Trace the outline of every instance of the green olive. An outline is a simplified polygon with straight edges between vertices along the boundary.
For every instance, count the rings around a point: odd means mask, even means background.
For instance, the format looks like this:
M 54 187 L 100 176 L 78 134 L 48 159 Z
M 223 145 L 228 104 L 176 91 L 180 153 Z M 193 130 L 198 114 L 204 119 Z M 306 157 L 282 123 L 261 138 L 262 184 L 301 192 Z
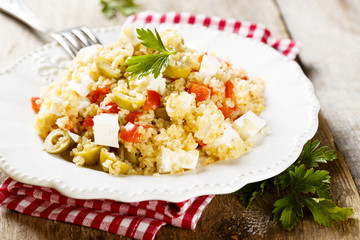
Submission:
M 124 155 L 124 151 L 125 147 L 120 143 L 121 144 L 119 148 L 118 149 L 118 156 L 121 161 L 124 161 L 125 160 Z
M 132 96 L 127 90 L 123 89 L 116 88 L 113 90 L 114 100 L 119 107 L 125 109 L 132 111 L 137 109 L 141 107 L 145 102 L 146 98 L 145 96 L 139 93 L 134 94 L 133 92 Z
M 75 149 L 73 149 L 73 154 L 76 156 L 80 156 L 84 158 L 85 160 L 85 164 L 83 165 L 93 165 L 97 163 L 95 162 L 98 162 L 101 149 L 101 146 L 94 146 L 90 147 L 85 147 L 82 151 L 78 151 L 75 147 Z
M 133 152 L 129 152 L 123 145 L 119 147 L 118 151 L 118 155 L 121 161 L 125 161 L 125 160 L 134 165 L 138 165 L 137 154 Z
M 44 144 L 44 150 L 48 152 L 49 153 L 53 153 L 55 154 L 63 152 L 69 148 L 71 142 L 71 138 L 67 132 L 60 129 L 54 129 L 56 130 L 52 130 L 50 134 L 46 137 Z
M 139 163 L 137 158 L 137 154 L 134 152 L 129 152 L 124 146 L 124 159 L 128 161 L 130 163 L 136 165 Z
M 105 172 L 109 172 L 109 168 L 103 165 L 107 159 L 108 160 L 112 161 L 112 163 L 116 163 L 114 162 L 118 161 L 118 160 L 115 155 L 114 153 L 109 152 L 106 148 L 102 148 L 100 152 L 100 164 L 102 168 Z
M 162 108 L 158 108 L 154 110 L 154 111 L 156 118 L 161 118 L 167 121 L 171 120 L 170 119 L 170 117 L 168 115 L 165 107 L 160 107 Z
M 122 74 L 121 73 L 120 69 L 114 69 L 113 70 L 111 61 L 103 57 L 99 56 L 96 59 L 96 64 L 97 70 L 99 73 L 101 75 L 108 78 L 120 78 Z
M 180 78 L 184 78 L 188 77 L 192 69 L 190 64 L 188 63 L 183 63 L 179 65 L 171 65 L 169 64 L 166 68 L 163 73 L 163 76 L 175 79 Z
M 120 172 L 117 172 L 117 174 L 125 174 L 129 171 L 130 167 L 130 165 L 120 161 L 116 161 L 118 162 L 114 163 L 114 165 L 119 165 L 120 169 Z
M 128 172 L 130 167 L 131 166 L 119 160 L 114 153 L 109 152 L 106 148 L 102 148 L 100 152 L 100 162 L 101 166 L 105 172 L 109 172 L 109 168 L 103 164 L 108 160 L 112 161 L 112 165 L 114 163 L 120 164 L 120 170 L 119 174 L 124 174 Z

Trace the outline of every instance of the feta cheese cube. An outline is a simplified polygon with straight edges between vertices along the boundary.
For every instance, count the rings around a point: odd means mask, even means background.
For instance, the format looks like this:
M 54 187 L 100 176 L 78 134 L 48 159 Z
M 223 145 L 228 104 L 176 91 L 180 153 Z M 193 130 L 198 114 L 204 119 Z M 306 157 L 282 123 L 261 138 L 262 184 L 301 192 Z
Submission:
M 61 97 L 60 97 L 56 96 L 52 98 L 52 100 L 49 111 L 50 113 L 60 116 L 63 114 L 61 113 L 63 108 L 62 106 L 63 100 Z
M 79 58 L 84 62 L 89 62 L 93 59 L 92 58 L 96 57 L 96 56 L 98 52 L 98 45 L 93 45 L 91 46 L 82 48 L 77 54 L 77 58 Z
M 165 106 L 166 104 L 166 110 L 169 116 L 172 117 L 184 118 L 187 113 L 191 112 L 192 108 L 195 104 L 195 97 L 187 92 L 183 92 L 179 94 L 177 93 L 172 93 L 167 100 Z
M 251 111 L 249 111 L 242 116 L 234 121 L 233 126 L 235 130 L 239 133 L 240 137 L 246 140 L 254 136 L 266 125 L 266 121 L 257 116 L 256 114 Z
M 108 159 L 106 160 L 105 161 L 102 165 L 108 172 L 109 170 L 109 169 L 113 163 L 113 161 Z
M 242 141 L 242 140 L 237 132 L 232 128 L 230 123 L 226 123 L 228 124 L 225 124 L 225 130 L 222 136 L 216 140 L 214 144 L 218 146 L 226 145 L 227 146 L 231 148 L 233 147 L 233 146 L 234 141 Z
M 135 88 L 139 90 L 140 91 L 142 91 L 146 89 L 149 83 L 149 76 L 153 74 L 150 74 L 148 75 L 140 78 L 138 75 L 134 80 L 129 81 L 129 85 L 135 89 Z M 131 78 L 130 76 L 129 80 Z
M 84 109 L 84 108 L 88 107 L 91 103 L 89 99 L 88 98 L 84 98 L 79 101 L 78 110 Z
M 66 116 L 59 118 L 56 120 L 56 124 L 59 128 L 64 129 L 69 129 L 73 128 L 73 122 L 72 122 L 70 117 L 69 116 Z
M 221 133 L 222 132 L 218 130 L 224 128 L 224 118 L 221 112 L 214 103 L 209 103 L 207 104 L 203 103 L 196 109 L 195 114 L 196 118 L 194 124 L 194 128 L 195 132 L 194 135 L 197 139 L 202 141 L 206 144 L 212 143 L 214 140 L 218 138 Z
M 158 169 L 160 173 L 166 173 L 171 171 L 174 163 L 178 156 L 177 157 L 176 153 L 167 148 L 163 148 L 161 151 L 160 161 L 158 163 Z
M 94 142 L 95 144 L 107 146 L 119 148 L 118 136 L 119 128 L 120 130 L 118 119 L 118 114 L 102 114 L 95 116 L 93 119 L 94 124 L 93 128 L 94 134 Z
M 166 87 L 166 79 L 162 77 L 162 74 L 161 74 L 155 79 L 153 74 L 149 74 L 149 75 L 139 78 L 138 76 L 134 81 L 130 81 L 129 83 L 131 87 L 133 87 L 139 92 L 143 92 L 147 90 L 152 90 L 157 92 L 161 95 L 163 95 L 165 93 Z
M 199 158 L 199 151 L 197 150 L 186 151 L 182 150 L 173 151 L 169 149 L 164 147 L 161 152 L 160 161 L 158 165 L 159 171 L 161 173 L 166 173 L 178 170 L 182 169 L 180 168 L 187 169 L 195 169 Z
M 202 78 L 210 77 L 216 74 L 221 65 L 217 58 L 213 56 L 211 56 L 204 54 L 203 57 L 200 68 L 199 73 Z
M 68 82 L 68 86 L 71 88 L 81 96 L 84 97 L 86 97 L 89 93 L 90 92 L 89 85 L 94 83 L 94 81 L 89 75 L 82 73 L 84 74 L 80 74 L 78 81 L 76 80 L 72 80 Z
M 197 150 L 192 150 L 190 151 L 181 151 L 181 153 L 179 156 L 180 167 L 184 168 L 185 169 L 195 169 L 199 158 L 199 151 Z
M 73 140 L 74 142 L 78 143 L 80 139 L 80 136 L 77 134 L 73 133 L 69 131 L 67 131 L 69 135 Z
M 213 120 L 213 115 L 205 114 L 204 115 L 200 117 L 197 121 L 197 123 L 200 123 L 198 130 L 196 131 L 196 135 L 198 136 L 202 136 L 201 139 L 206 138 L 206 137 L 211 129 L 212 126 L 214 121 Z
M 141 42 L 140 41 L 138 38 L 138 35 L 136 31 L 136 27 L 132 24 L 127 24 L 129 25 L 123 25 L 122 30 L 122 31 L 132 44 L 135 45 Z
M 155 79 L 153 74 L 149 75 L 148 74 L 149 82 L 149 83 L 147 87 L 148 90 L 152 90 L 157 92 L 162 95 L 165 93 L 166 87 L 166 79 L 162 77 L 162 74 L 161 74 Z

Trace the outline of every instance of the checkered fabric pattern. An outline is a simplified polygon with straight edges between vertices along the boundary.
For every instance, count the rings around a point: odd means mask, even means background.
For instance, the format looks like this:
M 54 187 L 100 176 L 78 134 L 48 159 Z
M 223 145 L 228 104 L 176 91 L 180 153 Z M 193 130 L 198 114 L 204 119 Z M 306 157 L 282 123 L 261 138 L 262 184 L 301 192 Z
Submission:
M 191 229 L 195 229 L 197 223 L 204 209 L 210 202 L 214 195 L 197 197 L 183 202 L 175 203 L 154 200 L 131 203 L 126 203 L 103 199 L 95 200 L 83 200 L 70 198 L 63 195 L 54 189 L 26 184 L 7 178 L 0 188 L 0 206 L 4 207 L 29 215 L 54 220 L 62 221 L 90 227 L 137 239 L 153 239 L 160 228 L 167 223 L 177 227 Z
M 217 17 L 211 17 L 203 15 L 196 15 L 185 12 L 169 12 L 164 14 L 151 11 L 145 11 L 128 17 L 124 24 L 129 24 L 133 23 L 137 25 L 156 24 L 169 24 L 173 25 L 180 24 L 199 25 L 213 29 L 237 34 L 243 37 L 250 38 L 260 41 L 272 47 L 291 59 L 295 59 L 300 49 L 301 44 L 297 41 L 288 39 L 277 39 L 272 37 L 270 32 L 266 27 L 261 24 L 257 24 L 244 21 L 238 21 L 234 19 L 224 19 Z
M 90 227 L 137 239 L 153 239 L 158 231 L 163 225 L 168 224 L 178 227 L 190 229 L 195 229 L 197 223 L 204 209 L 215 195 L 197 197 L 183 202 L 175 203 L 163 201 L 147 201 L 132 203 L 126 203 L 103 199 L 91 200 L 84 200 L 69 198 L 50 188 L 35 186 L 18 182 L 8 177 L 0 188 L 0 206 L 4 207 L 29 215 L 54 220 L 62 221 Z M 139 25 L 144 25 L 153 23 L 162 24 L 184 24 L 199 25 L 221 31 L 238 34 L 244 37 L 251 38 L 269 45 L 293 60 L 299 52 L 300 43 L 287 39 L 276 39 L 272 37 L 270 31 L 260 24 L 256 24 L 243 21 L 237 21 L 233 19 L 223 19 L 216 17 L 209 17 L 202 15 L 195 15 L 188 13 L 179 13 L 171 12 L 163 14 L 152 12 L 142 12 L 128 18 L 125 23 L 133 23 Z

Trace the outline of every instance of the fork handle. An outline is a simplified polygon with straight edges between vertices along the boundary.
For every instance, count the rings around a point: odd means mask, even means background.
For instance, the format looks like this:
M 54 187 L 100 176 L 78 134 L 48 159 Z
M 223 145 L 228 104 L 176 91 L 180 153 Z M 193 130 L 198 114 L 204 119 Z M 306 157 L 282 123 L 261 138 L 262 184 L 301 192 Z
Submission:
M 29 26 L 41 32 L 46 33 L 50 33 L 51 29 L 48 27 L 31 12 L 24 4 L 21 0 L 0 0 L 0 9 L 8 14 L 24 23 Z

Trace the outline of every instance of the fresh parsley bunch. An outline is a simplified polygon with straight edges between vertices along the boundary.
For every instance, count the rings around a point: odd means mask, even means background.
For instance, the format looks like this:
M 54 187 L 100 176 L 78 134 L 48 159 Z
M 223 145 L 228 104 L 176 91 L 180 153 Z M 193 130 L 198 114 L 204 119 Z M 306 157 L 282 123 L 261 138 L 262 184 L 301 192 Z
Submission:
M 282 198 L 275 200 L 273 212 L 274 216 L 273 220 L 276 221 L 280 220 L 282 227 L 287 230 L 291 230 L 296 224 L 299 217 L 303 217 L 303 209 L 308 208 L 312 214 L 315 222 L 327 227 L 332 225 L 333 222 L 345 220 L 354 213 L 352 208 L 342 208 L 337 206 L 331 199 L 330 186 L 330 179 L 329 172 L 324 170 L 314 170 L 314 167 L 318 167 L 318 163 L 326 163 L 338 158 L 333 150 L 329 150 L 326 146 L 318 148 L 321 142 L 317 140 L 312 142 L 309 140 L 304 146 L 301 156 L 298 161 L 293 164 L 280 175 L 264 181 L 248 184 L 236 192 L 240 197 L 244 206 L 247 208 L 256 196 L 263 194 L 265 190 L 274 189 L 277 195 Z
M 168 59 L 170 55 L 176 53 L 174 51 L 169 52 L 165 47 L 157 30 L 155 29 L 156 37 L 150 29 L 146 30 L 142 28 L 140 29 L 136 29 L 138 35 L 138 39 L 142 40 L 141 44 L 148 48 L 161 52 L 157 54 L 154 54 L 135 56 L 128 58 L 125 64 L 129 66 L 125 71 L 130 72 L 132 77 L 139 75 L 139 78 L 153 73 L 156 79 L 160 74 L 163 69 L 168 65 Z
M 122 14 L 126 16 L 128 16 L 136 13 L 140 11 L 141 8 L 140 5 L 135 3 L 134 0 L 101 0 L 102 10 L 103 14 L 109 19 L 114 17 L 118 11 Z

